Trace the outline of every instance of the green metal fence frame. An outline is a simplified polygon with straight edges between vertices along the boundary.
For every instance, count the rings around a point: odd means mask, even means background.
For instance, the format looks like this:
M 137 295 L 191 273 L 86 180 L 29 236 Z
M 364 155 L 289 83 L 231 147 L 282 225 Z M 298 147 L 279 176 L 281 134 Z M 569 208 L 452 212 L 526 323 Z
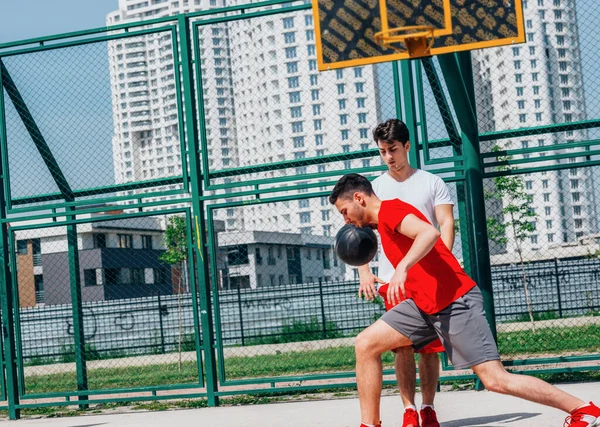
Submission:
M 200 304 L 201 299 L 197 292 L 197 285 L 195 275 L 190 274 L 190 281 L 191 297 L 195 330 L 194 335 L 195 341 L 198 383 L 172 384 L 160 386 L 151 386 L 90 390 L 86 388 L 75 391 L 70 391 L 46 393 L 27 393 L 25 385 L 25 377 L 21 341 L 20 315 L 19 310 L 15 310 L 15 329 L 17 352 L 18 391 L 21 400 L 49 398 L 64 398 L 64 402 L 56 401 L 54 405 L 73 405 L 71 398 L 78 397 L 77 404 L 82 405 L 105 402 L 115 402 L 114 398 L 92 399 L 88 396 L 150 392 L 153 396 L 147 396 L 142 400 L 147 400 L 173 398 L 174 395 L 155 396 L 157 391 L 185 390 L 205 387 L 203 356 L 210 341 L 202 341 L 200 334 L 199 321 L 199 314 L 203 309 Z M 188 267 L 191 271 L 195 271 L 195 263 L 192 256 L 193 240 L 192 212 L 190 208 L 176 208 L 161 211 L 139 212 L 111 215 L 104 215 L 100 218 L 69 219 L 64 221 L 11 227 L 9 231 L 11 247 L 15 249 L 15 232 L 46 228 L 65 227 L 121 219 L 131 219 L 161 215 L 186 215 L 186 230 L 188 241 L 188 248 L 190 253 Z M 75 363 L 83 378 L 78 378 L 83 384 L 87 384 L 86 372 L 82 365 L 86 364 L 85 359 L 76 357 Z M 13 293 L 13 301 L 14 307 L 18 307 L 18 290 L 16 286 Z M 203 397 L 208 397 L 208 393 L 193 393 L 186 396 Z M 35 407 L 36 405 L 15 405 L 19 408 Z M 14 250 L 11 258 L 15 261 Z M 12 276 L 16 276 L 15 270 Z
M 255 179 L 229 184 L 213 184 L 211 180 L 296 167 L 339 162 L 342 154 L 229 169 L 209 170 L 208 143 L 204 110 L 201 57 L 198 39 L 201 26 L 310 10 L 311 4 L 281 0 L 266 1 L 131 23 L 0 44 L 0 63 L 7 57 L 127 38 L 168 31 L 171 35 L 183 175 L 159 179 L 84 189 L 69 189 L 67 181 L 55 176 L 61 192 L 12 198 L 10 185 L 4 90 L 0 90 L 0 176 L 4 179 L 0 191 L 0 301 L 3 324 L 1 363 L 5 374 L 0 376 L 0 398 L 4 399 L 11 419 L 19 418 L 21 409 L 50 406 L 85 405 L 108 402 L 139 401 L 195 397 L 207 398 L 209 406 L 219 405 L 219 397 L 241 394 L 290 392 L 356 386 L 354 381 L 336 384 L 277 387 L 280 382 L 351 378 L 355 373 L 347 372 L 235 380 L 226 379 L 216 269 L 214 211 L 221 208 L 328 196 L 320 187 L 330 187 L 345 170 L 263 179 Z M 76 225 L 102 220 L 132 218 L 167 214 L 185 214 L 189 256 L 190 275 L 194 316 L 196 353 L 198 365 L 198 383 L 96 390 L 87 390 L 84 353 L 80 352 L 75 360 L 78 371 L 78 391 L 29 394 L 25 388 L 16 272 L 8 269 L 9 262 L 16 265 L 14 231 L 63 226 L 70 228 L 70 265 L 73 273 L 77 271 Z M 431 59 L 392 63 L 396 116 L 404 119 L 411 131 L 413 148 L 409 157 L 413 166 L 431 166 L 430 171 L 442 175 L 447 182 L 456 182 L 465 267 L 483 290 L 489 323 L 496 332 L 483 192 L 483 179 L 508 174 L 520 174 L 600 165 L 600 160 L 591 158 L 600 154 L 600 140 L 580 141 L 559 146 L 586 150 L 527 159 L 508 159 L 504 157 L 543 153 L 553 150 L 554 146 L 481 153 L 480 143 L 512 138 L 600 127 L 600 119 L 478 134 L 470 54 L 466 52 L 437 57 L 441 75 Z M 588 362 L 600 360 L 600 355 L 576 356 L 505 361 L 505 365 L 513 367 L 543 365 L 536 373 L 573 372 L 595 370 L 599 367 L 551 368 L 546 365 L 568 362 Z M 424 93 L 424 74 L 427 79 L 441 114 L 448 138 L 429 141 Z M 76 215 L 101 212 L 106 208 L 88 206 L 92 203 L 135 202 L 124 206 L 139 212 L 92 219 L 77 219 Z M 73 318 L 82 334 L 79 282 L 72 282 Z M 181 185 L 180 189 L 118 196 L 111 193 L 168 186 Z M 180 196 L 177 203 L 189 203 L 190 208 L 170 209 L 171 201 L 148 201 L 158 195 Z M 376 157 L 379 151 L 372 149 L 343 154 L 343 160 Z M 584 157 L 585 161 L 537 167 L 536 163 L 550 160 Z M 100 395 L 148 391 L 149 396 L 95 398 Z M 156 391 L 202 388 L 205 392 L 158 395 Z M 259 385 L 270 384 L 270 388 L 219 390 L 219 386 Z M 352 170 L 359 173 L 370 174 L 386 170 L 385 165 Z M 433 158 L 431 150 L 448 147 L 452 154 Z M 0 88 L 10 84 L 8 71 L 0 74 Z M 40 398 L 65 399 L 42 403 L 21 403 Z M 474 379 L 474 375 L 445 377 L 441 380 Z M 331 179 L 324 182 L 296 183 L 325 177 Z M 516 166 L 509 171 L 496 171 L 497 166 Z M 46 222 L 33 225 L 19 223 L 36 219 Z M 33 127 L 34 141 L 44 142 Z M 27 108 L 24 100 L 20 111 L 26 116 Z M 291 194 L 300 189 L 313 191 L 308 193 Z M 220 190 L 235 190 L 225 196 Z M 51 155 L 45 159 L 53 166 Z M 224 203 L 224 198 L 238 200 Z M 445 363 L 443 369 L 453 369 Z

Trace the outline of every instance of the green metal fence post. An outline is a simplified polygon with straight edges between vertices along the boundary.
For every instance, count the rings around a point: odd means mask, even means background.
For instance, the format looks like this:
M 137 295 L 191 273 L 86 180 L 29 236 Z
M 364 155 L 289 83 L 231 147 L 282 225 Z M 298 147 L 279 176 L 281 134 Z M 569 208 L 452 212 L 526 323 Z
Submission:
M 399 69 L 399 61 L 391 62 L 393 75 L 394 93 L 394 99 L 395 105 L 396 117 L 402 119 L 402 93 L 401 95 L 402 90 L 401 79 Z
M 9 266 L 10 259 L 9 252 L 9 234 L 8 225 L 5 221 L 7 214 L 7 197 L 11 196 L 6 190 L 9 182 L 5 173 L 3 161 L 0 165 L 0 177 L 2 181 L 0 188 L 0 218 L 2 222 L 0 226 L 0 299 L 2 318 L 2 339 L 6 381 L 6 394 L 9 419 L 15 420 L 20 418 L 20 410 L 15 407 L 19 402 L 15 332 L 13 327 L 14 321 L 14 312 L 20 308 L 14 304 L 12 275 Z M 0 74 L 0 148 L 3 159 L 6 152 L 7 144 L 6 139 L 2 77 Z
M 9 267 L 10 263 L 9 242 L 10 234 L 8 225 L 5 221 L 7 217 L 8 200 L 10 196 L 10 185 L 6 169 L 8 156 L 7 147 L 4 93 L 4 75 L 0 71 L 0 149 L 1 153 L 0 176 L 2 183 L 0 187 L 0 274 L 0 300 L 2 316 L 2 345 L 5 367 L 5 375 L 6 395 L 9 419 L 20 419 L 20 409 L 15 408 L 19 403 L 19 393 L 17 369 L 16 340 L 14 325 L 15 314 L 19 309 L 19 305 L 15 305 L 13 276 Z M 0 59 L 0 67 L 4 67 Z
M 70 280 L 70 286 L 73 322 L 74 348 L 78 391 L 84 391 L 88 390 L 87 362 L 86 357 L 82 303 L 81 288 L 81 279 L 77 238 L 77 224 L 68 224 L 67 229 L 68 255 Z M 88 396 L 84 395 L 80 395 L 77 400 L 87 400 Z M 68 215 L 66 219 L 70 220 L 75 219 L 74 215 Z M 74 208 L 68 207 L 66 212 L 73 212 Z M 85 408 L 89 405 L 80 405 L 81 408 Z
M 404 104 L 404 110 L 405 122 L 408 128 L 410 137 L 411 149 L 409 152 L 409 162 L 412 167 L 420 168 L 420 158 L 418 149 L 419 143 L 419 133 L 417 122 L 414 84 L 413 61 L 403 61 L 401 64 L 401 82 Z
M 436 101 L 453 149 L 454 156 L 462 156 L 461 138 L 455 125 L 449 105 L 442 87 L 442 84 L 431 58 L 423 58 L 421 63 L 428 79 L 433 94 Z M 462 248 L 463 262 L 465 270 L 469 275 L 472 275 L 471 267 L 469 235 L 468 226 L 470 222 L 469 215 L 466 204 L 465 182 L 459 180 L 456 184 L 456 189 L 458 206 L 460 235 Z M 454 166 L 462 166 L 462 161 L 458 162 L 454 162 Z M 428 158 L 426 151 L 423 157 Z
M 192 58 L 192 43 L 190 35 L 190 19 L 183 15 L 178 15 L 178 30 L 180 41 L 182 76 L 185 110 L 186 141 L 188 145 L 192 199 L 192 210 L 196 235 L 196 245 L 195 250 L 198 261 L 198 285 L 200 300 L 200 310 L 203 341 L 206 382 L 209 406 L 218 406 L 218 392 L 213 321 L 210 297 L 210 278 L 208 253 L 206 249 L 205 240 L 206 227 L 204 203 L 201 199 L 202 193 L 202 177 L 200 171 L 200 154 L 196 116 L 196 100 L 201 106 L 199 118 L 201 128 L 206 126 L 203 111 L 203 98 L 200 90 L 197 95 L 193 84 L 194 60 L 199 71 L 199 78 L 201 78 L 200 61 L 199 57 Z
M 471 213 L 468 228 L 470 235 L 471 274 L 481 289 L 484 299 L 487 319 L 496 340 L 495 306 L 494 308 L 489 247 L 488 241 L 483 182 L 483 169 L 481 160 L 474 91 L 471 57 L 469 51 L 455 54 L 441 55 L 438 58 L 448 89 L 462 132 L 462 146 L 465 159 L 466 194 L 467 210 Z

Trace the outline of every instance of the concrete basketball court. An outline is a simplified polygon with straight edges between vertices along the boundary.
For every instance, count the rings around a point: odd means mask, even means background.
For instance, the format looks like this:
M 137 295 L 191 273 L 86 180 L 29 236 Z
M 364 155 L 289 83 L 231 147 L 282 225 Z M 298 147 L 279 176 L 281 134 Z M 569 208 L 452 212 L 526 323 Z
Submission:
M 331 427 L 359 427 L 359 402 L 355 397 L 346 399 L 321 400 L 291 403 L 278 403 L 263 405 L 225 407 L 151 412 L 120 413 L 63 418 L 32 419 L 2 422 L 3 426 L 96 427 L 128 426 L 151 427 L 159 426 L 178 427 L 273 427 L 277 426 L 294 427 L 324 426 Z M 565 415 L 560 411 L 515 398 L 486 392 L 464 391 L 440 392 L 435 403 L 442 427 L 559 427 L 563 425 Z M 401 427 L 399 395 L 395 395 L 382 398 L 382 409 L 383 427 Z M 600 402 L 600 383 L 560 384 L 558 387 L 583 399 Z

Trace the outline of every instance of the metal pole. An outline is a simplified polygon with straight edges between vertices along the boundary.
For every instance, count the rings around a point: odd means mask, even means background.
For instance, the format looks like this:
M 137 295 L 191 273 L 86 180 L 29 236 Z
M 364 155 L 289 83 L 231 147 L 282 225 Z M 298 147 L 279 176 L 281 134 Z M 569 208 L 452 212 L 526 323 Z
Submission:
M 164 354 L 165 352 L 165 339 L 163 325 L 163 321 L 162 317 L 163 317 L 162 311 L 161 298 L 160 293 L 157 294 L 158 311 L 159 319 L 160 331 L 161 349 L 161 353 Z
M 241 299 L 241 290 L 239 282 L 237 288 L 238 306 L 238 310 L 239 316 L 242 346 L 246 345 L 245 344 L 245 337 L 244 330 L 243 315 Z
M 7 216 L 7 205 L 10 194 L 9 180 L 5 168 L 4 158 L 8 160 L 7 149 L 5 111 L 4 104 L 3 77 L 0 72 L 0 148 L 1 152 L 0 175 L 2 182 L 0 186 L 0 228 L 0 302 L 2 314 L 2 330 L 6 383 L 6 397 L 8 405 L 8 415 L 10 420 L 20 419 L 20 409 L 15 408 L 19 403 L 19 394 L 17 368 L 16 347 L 14 324 L 15 314 L 19 309 L 14 303 L 12 275 L 9 266 L 10 259 L 9 252 L 9 230 L 8 225 L 5 221 Z
M 487 235 L 487 221 L 485 207 L 483 180 L 483 170 L 480 153 L 479 137 L 477 123 L 472 66 L 470 52 L 462 52 L 454 54 L 440 55 L 438 58 L 462 133 L 462 141 L 463 155 L 465 159 L 466 195 L 467 211 L 471 213 L 468 228 L 470 234 L 471 272 L 472 276 L 480 288 L 483 295 L 487 319 L 495 340 L 497 336 L 491 276 L 491 269 L 489 247 Z
M 206 224 L 204 203 L 201 199 L 203 192 L 200 165 L 200 152 L 196 117 L 198 117 L 202 128 L 206 127 L 204 115 L 204 103 L 202 89 L 202 79 L 199 49 L 195 49 L 196 54 L 194 59 L 191 53 L 194 46 L 190 36 L 190 19 L 184 15 L 178 15 L 178 29 L 180 45 L 182 76 L 185 110 L 186 143 L 188 148 L 189 158 L 193 221 L 196 237 L 196 244 L 194 248 L 198 262 L 198 288 L 200 300 L 200 309 L 206 380 L 206 388 L 208 399 L 208 406 L 218 406 L 218 392 L 213 320 L 210 296 L 211 296 L 209 264 L 208 254 L 205 243 Z M 194 61 L 198 70 L 197 79 L 199 89 L 197 93 L 194 87 Z M 196 115 L 196 98 L 198 103 L 199 115 Z
M 561 290 L 560 285 L 559 272 L 558 259 L 554 257 L 555 275 L 556 285 L 558 301 L 559 315 L 560 318 L 564 317 L 563 316 L 562 309 L 562 305 Z
M 403 61 L 401 64 L 401 75 L 404 104 L 404 110 L 405 122 L 408 128 L 411 146 L 411 150 L 409 152 L 409 162 L 413 168 L 420 168 L 420 158 L 418 150 L 419 138 L 417 122 L 415 97 L 413 81 L 413 61 Z
M 323 333 L 322 337 L 325 339 L 327 338 L 327 330 L 325 313 L 324 302 L 323 292 L 322 285 L 322 280 L 323 279 L 319 278 L 319 292 L 321 308 L 322 325 Z
M 71 301 L 72 305 L 74 346 L 77 381 L 77 391 L 83 391 L 88 390 L 87 366 L 85 345 L 82 300 L 81 291 L 81 279 L 77 239 L 77 226 L 74 224 L 68 224 L 67 229 L 68 255 L 69 263 Z M 88 400 L 88 395 L 80 395 L 77 400 Z M 75 215 L 68 215 L 66 220 L 71 220 L 75 219 Z M 73 212 L 75 208 L 67 207 L 67 212 Z M 87 408 L 88 405 L 80 405 L 80 408 Z

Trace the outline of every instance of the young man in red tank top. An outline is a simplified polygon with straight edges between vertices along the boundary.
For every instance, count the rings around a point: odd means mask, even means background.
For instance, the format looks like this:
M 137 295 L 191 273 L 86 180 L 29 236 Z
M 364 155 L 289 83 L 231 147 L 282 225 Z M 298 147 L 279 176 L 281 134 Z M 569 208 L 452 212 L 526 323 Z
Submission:
M 355 342 L 357 383 L 361 408 L 362 427 L 380 426 L 380 399 L 382 384 L 382 371 L 381 354 L 396 348 L 412 345 L 417 350 L 440 338 L 453 365 L 458 369 L 471 368 L 488 390 L 521 398 L 560 409 L 570 414 L 565 421 L 567 427 L 600 427 L 600 408 L 590 402 L 589 404 L 537 378 L 509 373 L 504 369 L 492 334 L 486 320 L 481 293 L 475 283 L 464 271 L 456 259 L 440 239 L 440 234 L 416 208 L 399 200 L 382 201 L 375 195 L 368 179 L 358 174 L 349 174 L 341 178 L 333 189 L 329 199 L 343 216 L 346 223 L 352 223 L 360 227 L 374 227 L 380 232 L 382 247 L 395 269 L 388 287 L 388 297 L 395 306 L 372 325 L 358 335 Z

